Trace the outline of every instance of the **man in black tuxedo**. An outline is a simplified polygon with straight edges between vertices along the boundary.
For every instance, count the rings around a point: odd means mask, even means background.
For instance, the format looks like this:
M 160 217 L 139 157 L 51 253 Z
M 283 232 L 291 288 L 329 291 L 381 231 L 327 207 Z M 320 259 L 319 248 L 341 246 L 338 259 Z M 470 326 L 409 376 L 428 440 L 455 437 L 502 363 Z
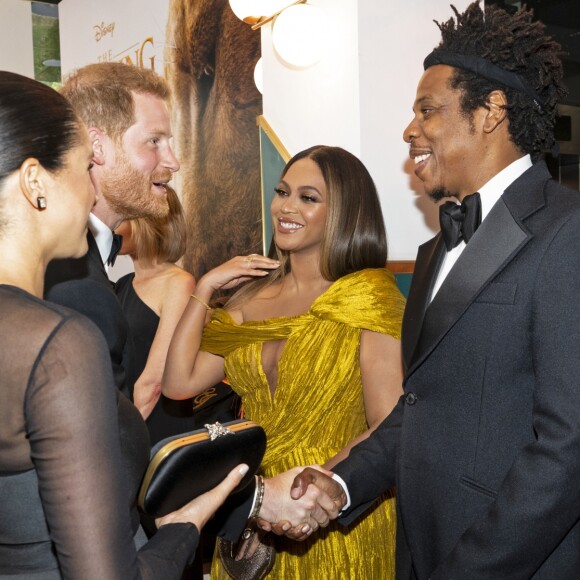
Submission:
M 134 381 L 132 342 L 127 322 L 107 275 L 107 267 L 113 263 L 121 242 L 112 232 L 123 220 L 141 217 L 164 217 L 168 211 L 165 186 L 180 166 L 171 147 L 171 129 L 168 105 L 170 94 L 166 82 L 152 71 L 118 63 L 100 63 L 86 66 L 73 73 L 65 82 L 61 92 L 72 104 L 79 116 L 88 127 L 94 154 L 91 176 L 98 198 L 89 219 L 89 251 L 83 258 L 53 261 L 48 267 L 45 282 L 45 298 L 78 311 L 87 316 L 100 328 L 108 342 L 117 387 L 131 399 Z
M 295 482 L 295 498 L 312 482 L 331 493 L 343 509 L 340 517 L 347 521 L 359 516 L 375 497 L 396 484 L 399 519 L 397 546 L 397 578 L 423 580 L 578 579 L 580 568 L 580 194 L 554 183 L 540 155 L 552 146 L 556 102 L 564 95 L 559 49 L 525 9 L 511 15 L 491 5 L 482 11 L 476 2 L 440 26 L 443 42 L 426 58 L 414 105 L 414 117 L 404 133 L 417 174 L 433 199 L 457 198 L 442 206 L 442 231 L 419 249 L 403 324 L 404 394 L 392 414 L 334 470 L 334 480 L 309 468 Z

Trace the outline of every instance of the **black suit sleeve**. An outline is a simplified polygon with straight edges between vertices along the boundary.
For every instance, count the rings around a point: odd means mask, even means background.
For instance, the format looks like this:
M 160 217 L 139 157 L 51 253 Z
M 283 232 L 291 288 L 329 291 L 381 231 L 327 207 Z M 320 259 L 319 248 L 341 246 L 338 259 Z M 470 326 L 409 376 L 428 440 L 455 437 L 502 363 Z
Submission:
M 253 482 L 238 493 L 231 495 L 219 509 L 211 520 L 206 525 L 204 530 L 221 537 L 232 542 L 236 542 L 244 529 L 250 513 L 253 503 L 255 488 L 255 483 Z
M 377 498 L 395 485 L 397 457 L 397 453 L 404 407 L 404 399 L 402 395 L 397 405 L 369 437 L 351 449 L 348 457 L 333 468 L 333 472 L 340 476 L 346 484 L 351 500 L 351 506 L 341 517 L 339 521 L 344 524 L 348 525 L 369 507 Z

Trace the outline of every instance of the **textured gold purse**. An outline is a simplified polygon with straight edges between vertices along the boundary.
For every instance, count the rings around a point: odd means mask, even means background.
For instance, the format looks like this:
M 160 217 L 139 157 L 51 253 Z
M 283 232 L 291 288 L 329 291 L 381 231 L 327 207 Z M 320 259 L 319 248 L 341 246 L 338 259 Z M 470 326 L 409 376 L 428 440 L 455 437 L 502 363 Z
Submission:
M 220 538 L 217 539 L 217 547 L 220 560 L 225 570 L 233 580 L 262 580 L 270 571 L 274 565 L 275 557 L 274 539 L 272 535 L 259 529 L 252 523 L 245 529 L 239 542 L 235 544 Z M 252 555 L 248 556 L 248 552 L 255 542 L 259 543 Z

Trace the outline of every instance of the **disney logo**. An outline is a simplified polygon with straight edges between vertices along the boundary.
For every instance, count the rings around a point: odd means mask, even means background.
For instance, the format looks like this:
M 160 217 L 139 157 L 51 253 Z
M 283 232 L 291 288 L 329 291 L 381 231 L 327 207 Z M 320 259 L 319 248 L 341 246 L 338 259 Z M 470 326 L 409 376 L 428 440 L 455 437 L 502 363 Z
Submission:
M 115 27 L 115 22 L 106 25 L 103 21 L 101 24 L 93 27 L 95 31 L 95 39 L 98 43 L 105 35 L 110 34 L 112 37 Z

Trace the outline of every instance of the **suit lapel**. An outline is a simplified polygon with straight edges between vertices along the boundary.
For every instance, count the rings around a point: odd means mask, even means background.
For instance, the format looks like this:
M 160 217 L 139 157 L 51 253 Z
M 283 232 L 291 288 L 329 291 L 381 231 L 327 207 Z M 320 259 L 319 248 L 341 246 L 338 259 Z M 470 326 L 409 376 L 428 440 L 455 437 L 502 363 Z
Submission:
M 95 237 L 90 230 L 87 232 L 88 252 L 88 257 L 91 261 L 98 269 L 103 271 L 106 276 L 106 271 L 103 264 Z
M 405 310 L 402 325 L 402 341 L 403 359 L 408 369 L 419 339 L 424 317 L 436 278 L 445 254 L 445 247 L 440 233 L 428 242 L 419 247 L 416 263 L 409 292 L 409 298 Z
M 539 163 L 528 170 L 508 188 L 492 209 L 453 267 L 431 303 L 425 307 L 423 292 L 417 292 L 418 304 L 407 305 L 411 310 L 423 308 L 424 316 L 423 320 L 413 320 L 418 328 L 406 330 L 417 342 L 410 359 L 406 358 L 408 376 L 425 359 L 455 324 L 489 281 L 497 275 L 522 248 L 531 239 L 531 235 L 522 224 L 522 220 L 544 206 L 545 202 L 543 191 L 545 182 L 551 177 L 544 163 Z M 439 269 L 438 265 L 436 271 L 430 274 L 431 279 L 418 281 L 428 287 L 427 301 Z M 409 301 L 416 299 L 410 294 Z M 411 318 L 407 324 L 411 327 Z M 428 261 L 427 268 L 432 264 Z
M 114 283 L 109 279 L 108 274 L 102 261 L 102 259 L 96 240 L 91 232 L 89 230 L 87 234 L 88 247 L 89 247 L 87 256 L 89 272 L 92 272 L 91 278 L 100 281 L 105 284 L 110 288 L 114 288 Z

